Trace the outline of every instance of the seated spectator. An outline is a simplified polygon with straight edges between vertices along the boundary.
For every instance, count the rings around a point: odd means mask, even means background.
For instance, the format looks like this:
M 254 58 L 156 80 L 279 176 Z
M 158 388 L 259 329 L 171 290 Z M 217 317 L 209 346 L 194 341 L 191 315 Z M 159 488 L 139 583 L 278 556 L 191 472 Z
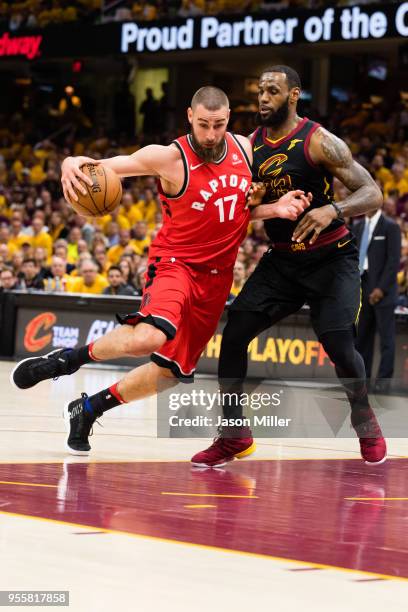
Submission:
M 81 276 L 80 275 L 80 269 L 82 265 L 85 261 L 93 261 L 93 259 L 92 254 L 88 252 L 84 252 L 79 255 L 74 269 L 70 274 L 71 279 L 72 278 Z
M 9 227 L 6 223 L 2 223 L 0 227 L 0 244 L 5 244 L 8 249 L 8 245 L 10 238 L 10 231 Z
M 41 247 L 45 249 L 47 254 L 47 257 L 51 257 L 52 253 L 52 244 L 53 242 L 51 237 L 45 230 L 44 226 L 44 222 L 41 216 L 35 216 L 32 221 L 33 234 L 29 241 L 29 242 L 34 249 L 37 247 Z
M 19 277 L 19 273 L 23 272 L 22 271 L 22 266 L 24 259 L 22 252 L 23 251 L 15 251 L 12 256 L 11 258 L 11 262 L 12 266 L 15 276 Z
M 10 261 L 10 256 L 8 248 L 9 247 L 5 244 L 0 244 L 0 264 L 4 264 L 8 265 Z
M 231 288 L 230 293 L 229 299 L 237 297 L 245 283 L 246 279 L 246 272 L 244 263 L 240 262 L 241 261 L 236 261 L 233 271 L 233 283 Z
M 67 274 L 67 265 L 66 260 L 60 257 L 54 255 L 52 258 L 51 264 L 48 275 L 44 283 L 46 291 L 51 291 L 55 292 L 62 291 L 68 291 L 69 286 L 72 282 L 72 278 Z
M 10 236 L 8 241 L 8 245 L 9 251 L 11 255 L 18 250 L 20 250 L 23 243 L 26 241 L 27 237 L 23 232 L 24 227 L 23 224 L 23 217 L 22 213 L 18 211 L 14 211 L 11 217 Z
M 60 239 L 54 244 L 53 253 L 54 255 L 63 259 L 66 263 L 66 269 L 68 274 L 71 274 L 76 268 L 75 264 L 68 262 L 68 244 L 65 239 Z
M 98 244 L 93 250 L 93 255 L 99 269 L 99 273 L 106 277 L 111 264 L 110 263 L 107 256 L 107 251 L 105 246 Z
M 106 237 L 101 230 L 96 230 L 91 242 L 91 251 L 95 251 L 93 250 L 98 246 L 102 246 L 106 249 L 109 245 L 108 241 Z
M 142 207 L 143 220 L 150 226 L 155 223 L 155 216 L 159 209 L 158 201 L 157 200 L 152 189 L 147 187 L 145 190 L 145 198 L 143 208 Z
M 383 209 L 383 213 L 388 217 L 393 218 L 395 219 L 397 215 L 397 199 L 394 197 L 390 197 L 390 196 L 384 199 Z
M 105 295 L 125 295 L 129 296 L 140 295 L 136 290 L 136 289 L 125 283 L 120 267 L 114 265 L 109 268 L 108 274 L 108 280 L 109 286 L 104 289 L 102 293 Z
M 79 239 L 77 245 L 78 252 L 78 256 L 79 256 L 84 253 L 90 253 L 87 242 L 83 239 Z
M 119 242 L 119 227 L 118 223 L 111 221 L 110 221 L 104 230 L 104 232 L 108 242 L 108 246 L 111 247 L 117 245 Z
M 146 273 L 147 269 L 145 266 L 141 266 L 138 271 L 136 277 L 136 288 L 140 291 L 140 295 L 142 293 L 146 283 Z
M 20 285 L 21 289 L 44 290 L 44 280 L 40 276 L 39 272 L 39 268 L 33 258 L 23 260 L 21 271 L 18 276 L 20 280 Z
M 3 292 L 8 291 L 12 291 L 20 288 L 17 278 L 14 274 L 13 269 L 9 267 L 4 267 L 0 272 L 0 291 Z
M 386 197 L 393 191 L 397 191 L 400 197 L 401 196 L 408 193 L 408 181 L 405 177 L 405 166 L 401 162 L 397 162 L 393 164 L 391 170 L 392 176 L 391 180 L 387 181 L 384 186 L 384 194 Z
M 140 255 L 143 255 L 150 245 L 151 240 L 147 233 L 148 230 L 146 221 L 140 221 L 134 225 L 132 232 L 133 236 L 132 245 L 136 253 Z
M 242 245 L 242 249 L 244 254 L 244 259 L 242 260 L 247 262 L 252 258 L 254 251 L 255 246 L 254 241 L 250 238 L 246 238 Z M 240 251 L 238 254 L 238 258 L 240 258 Z
M 377 153 L 372 160 L 369 167 L 370 172 L 374 175 L 376 179 L 380 181 L 382 188 L 388 182 L 392 180 L 392 174 L 390 170 L 386 168 L 383 156 Z
M 75 263 L 78 258 L 79 254 L 78 249 L 78 242 L 82 239 L 82 235 L 81 231 L 79 227 L 74 226 L 71 229 L 68 236 L 68 256 L 67 260 L 71 263 Z
M 139 221 L 143 221 L 143 214 L 140 206 L 138 203 L 134 203 L 134 197 L 130 191 L 125 191 L 122 196 L 120 211 L 121 215 L 125 216 L 130 224 L 129 228 Z
M 132 265 L 130 261 L 128 256 L 123 256 L 120 260 L 118 266 L 122 274 L 124 281 L 124 283 L 132 287 L 132 288 L 136 289 L 136 286 L 133 280 L 134 276 L 134 272 L 132 268 Z
M 114 246 L 110 247 L 107 253 L 107 256 L 110 263 L 116 265 L 119 263 L 120 258 L 123 254 L 126 247 L 130 246 L 133 250 L 137 250 L 133 240 L 131 240 L 131 235 L 129 229 L 121 229 L 119 232 L 119 243 Z
M 91 246 L 93 240 L 96 233 L 97 228 L 93 224 L 98 220 L 95 218 L 91 222 L 86 218 L 80 215 L 76 214 L 70 220 L 72 224 L 80 229 L 82 238 L 86 241 L 89 247 Z
M 33 252 L 33 257 L 39 269 L 39 276 L 44 279 L 48 275 L 47 262 L 47 253 L 43 247 L 36 247 Z
M 91 259 L 84 259 L 81 263 L 79 270 L 79 275 L 75 278 L 71 278 L 68 284 L 68 291 L 78 293 L 101 294 L 108 285 L 108 281 L 100 274 L 98 272 L 98 268 L 95 262 Z
M 53 211 L 50 218 L 49 227 L 49 233 L 51 237 L 54 242 L 59 239 L 64 239 L 68 237 L 69 231 L 64 222 L 62 214 L 58 211 Z

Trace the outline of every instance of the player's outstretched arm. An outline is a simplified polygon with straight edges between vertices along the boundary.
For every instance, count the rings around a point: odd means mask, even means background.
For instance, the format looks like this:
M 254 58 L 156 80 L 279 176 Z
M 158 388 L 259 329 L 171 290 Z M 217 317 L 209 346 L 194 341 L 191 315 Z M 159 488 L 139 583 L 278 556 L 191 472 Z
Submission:
M 351 152 L 346 143 L 320 126 L 312 136 L 309 148 L 309 153 L 313 162 L 326 168 L 330 173 L 341 181 L 351 191 L 350 195 L 340 202 L 336 203 L 336 207 L 330 204 L 309 211 L 296 226 L 292 239 L 301 242 L 310 236 L 310 244 L 314 243 L 322 230 L 329 226 L 331 222 L 339 216 L 350 217 L 361 215 L 370 210 L 377 209 L 381 206 L 383 199 L 381 191 L 367 171 L 353 159 Z
M 181 159 L 177 149 L 173 146 L 149 145 L 141 149 L 130 155 L 121 155 L 110 158 L 98 160 L 83 156 L 65 158 L 62 164 L 61 171 L 61 181 L 65 197 L 68 201 L 73 200 L 77 201 L 76 189 L 85 194 L 86 192 L 80 182 L 82 180 L 92 186 L 92 180 L 82 172 L 81 167 L 87 163 L 99 164 L 101 163 L 109 167 L 122 177 L 148 175 L 162 176 L 163 178 L 168 179 L 169 171 L 169 167 Z
M 305 195 L 304 191 L 300 190 L 290 191 L 274 202 L 262 204 L 260 207 L 265 190 L 263 183 L 253 183 L 250 190 L 248 200 L 248 205 L 252 207 L 251 215 L 251 219 L 266 220 L 266 219 L 279 218 L 288 219 L 294 221 L 298 218 L 309 205 L 312 200 L 312 193 Z

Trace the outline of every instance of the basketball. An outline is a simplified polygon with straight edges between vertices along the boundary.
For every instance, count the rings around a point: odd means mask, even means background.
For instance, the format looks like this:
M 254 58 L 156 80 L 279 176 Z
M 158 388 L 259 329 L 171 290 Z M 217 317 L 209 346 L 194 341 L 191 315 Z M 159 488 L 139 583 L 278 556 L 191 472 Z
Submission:
M 77 213 L 83 216 L 94 217 L 102 217 L 113 211 L 120 203 L 122 196 L 122 185 L 119 177 L 112 169 L 101 164 L 96 165 L 88 163 L 81 167 L 81 170 L 92 179 L 92 187 L 83 181 L 80 182 L 86 188 L 86 194 L 84 195 L 77 190 L 78 201 L 69 202 Z

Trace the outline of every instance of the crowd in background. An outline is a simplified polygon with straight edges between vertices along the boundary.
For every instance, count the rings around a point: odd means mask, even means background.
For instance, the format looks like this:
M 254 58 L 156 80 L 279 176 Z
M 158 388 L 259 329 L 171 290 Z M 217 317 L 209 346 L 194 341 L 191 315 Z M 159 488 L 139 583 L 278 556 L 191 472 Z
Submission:
M 139 147 L 144 138 L 134 139 L 130 142 L 115 141 L 100 132 L 82 139 L 70 133 L 57 143 L 46 140 L 35 141 L 39 125 L 32 116 L 27 118 L 17 113 L 11 117 L 0 116 L 0 283 L 3 290 L 17 289 L 136 295 L 142 292 L 149 246 L 162 225 L 162 215 L 157 193 L 156 180 L 152 177 L 125 179 L 121 206 L 111 214 L 101 219 L 86 219 L 76 214 L 62 196 L 60 184 L 60 165 L 65 156 L 82 154 L 97 158 L 109 157 L 118 154 L 128 154 Z M 402 231 L 402 249 L 399 275 L 400 305 L 408 305 L 408 112 L 403 104 L 390 112 L 379 105 L 362 104 L 356 101 L 338 104 L 324 121 L 325 125 L 347 141 L 356 159 L 368 169 L 384 192 L 384 213 L 397 221 Z M 240 248 L 235 269 L 231 297 L 237 294 L 268 247 L 262 222 L 251 222 L 247 237 Z M 335 181 L 336 200 L 342 200 L 348 193 L 343 185 Z M 240 116 L 236 115 L 231 128 L 240 132 Z
M 180 17 L 248 12 L 253 13 L 272 10 L 281 10 L 289 8 L 325 8 L 328 4 L 322 0 L 139 0 L 124 0 L 120 2 L 104 2 L 104 0 L 69 0 L 65 3 L 58 0 L 26 0 L 18 1 L 11 0 L 0 2 L 0 27 L 9 29 L 13 31 L 26 27 L 30 28 L 67 23 L 79 20 L 91 23 L 132 20 L 143 21 Z M 338 0 L 330 4 L 340 6 L 392 3 L 392 0 L 386 2 L 378 0 Z

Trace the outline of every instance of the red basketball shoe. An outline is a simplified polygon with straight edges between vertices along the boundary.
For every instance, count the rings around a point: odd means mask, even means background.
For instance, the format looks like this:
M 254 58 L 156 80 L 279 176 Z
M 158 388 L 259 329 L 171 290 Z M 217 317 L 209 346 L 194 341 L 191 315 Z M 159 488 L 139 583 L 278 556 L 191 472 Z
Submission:
M 359 438 L 361 455 L 366 464 L 380 464 L 385 461 L 387 452 L 386 443 L 379 425 L 374 413 L 371 408 L 365 408 L 352 412 L 351 417 L 352 425 L 356 432 Z
M 211 446 L 204 450 L 199 452 L 192 457 L 191 461 L 194 466 L 203 467 L 218 467 L 222 466 L 236 458 L 240 459 L 251 454 L 256 450 L 256 446 L 252 436 L 252 432 L 248 428 L 244 428 L 239 432 L 225 431 L 225 427 L 220 435 L 215 438 Z M 240 436 L 245 435 L 245 437 L 232 437 L 232 435 Z

